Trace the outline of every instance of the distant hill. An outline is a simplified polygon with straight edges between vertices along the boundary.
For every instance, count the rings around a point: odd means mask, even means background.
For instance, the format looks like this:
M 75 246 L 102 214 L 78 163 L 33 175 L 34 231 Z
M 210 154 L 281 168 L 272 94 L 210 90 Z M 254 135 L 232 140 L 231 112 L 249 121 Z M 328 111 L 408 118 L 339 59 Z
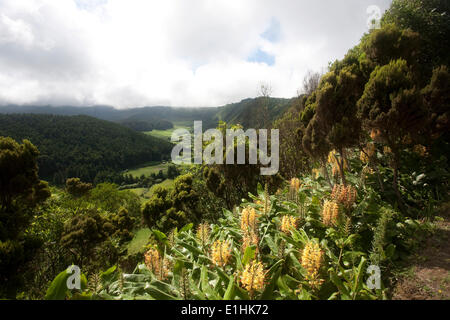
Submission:
M 216 115 L 216 119 L 229 123 L 240 124 L 245 128 L 257 128 L 261 122 L 263 114 L 262 111 L 262 107 L 267 102 L 267 108 L 269 112 L 269 119 L 273 122 L 279 118 L 288 110 L 294 99 L 269 98 L 265 103 L 264 98 L 260 97 L 261 98 L 249 99 L 245 99 L 238 103 L 229 104 L 225 106 L 220 107 Z
M 11 114 L 9 115 L 0 115 L 0 136 L 8 136 L 20 141 L 27 139 L 37 146 L 40 152 L 39 163 L 41 177 L 54 183 L 61 184 L 69 177 L 79 177 L 85 181 L 94 181 L 97 175 L 107 172 L 115 172 L 151 161 L 158 161 L 169 158 L 172 146 L 169 142 L 139 133 L 115 123 L 86 116 L 70 116 L 31 114 Z
M 260 113 L 262 98 L 253 98 L 243 100 L 240 102 L 218 107 L 206 107 L 202 108 L 182 107 L 167 107 L 161 106 L 125 109 L 117 109 L 107 106 L 78 107 L 68 106 L 53 107 L 49 106 L 18 106 L 14 105 L 4 106 L 0 106 L 0 113 L 7 114 L 27 113 L 38 114 L 46 114 L 72 116 L 77 115 L 84 115 L 115 122 L 120 123 L 137 131 L 150 131 L 153 129 L 163 130 L 172 127 L 175 122 L 193 123 L 196 119 L 203 121 L 203 128 L 212 128 L 217 126 L 219 120 L 235 124 L 239 123 L 246 127 L 254 127 Z M 271 121 L 273 121 L 280 117 L 290 106 L 292 99 L 270 98 L 268 104 Z

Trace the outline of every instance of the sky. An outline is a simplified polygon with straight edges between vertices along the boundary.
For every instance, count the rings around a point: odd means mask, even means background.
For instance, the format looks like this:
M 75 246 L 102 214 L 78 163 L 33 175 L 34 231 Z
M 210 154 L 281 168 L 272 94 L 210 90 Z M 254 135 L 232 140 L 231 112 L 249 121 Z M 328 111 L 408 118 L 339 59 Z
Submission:
M 368 31 L 367 23 L 375 13 L 366 10 L 375 4 L 383 13 L 389 6 L 392 0 L 78 0 L 0 0 L 0 105 L 70 105 L 75 106 L 108 105 L 120 108 L 151 106 L 219 106 L 259 95 L 260 84 L 270 85 L 272 96 L 289 98 L 296 95 L 308 71 L 325 72 L 330 61 L 341 59 L 350 48 L 357 44 L 364 33 Z

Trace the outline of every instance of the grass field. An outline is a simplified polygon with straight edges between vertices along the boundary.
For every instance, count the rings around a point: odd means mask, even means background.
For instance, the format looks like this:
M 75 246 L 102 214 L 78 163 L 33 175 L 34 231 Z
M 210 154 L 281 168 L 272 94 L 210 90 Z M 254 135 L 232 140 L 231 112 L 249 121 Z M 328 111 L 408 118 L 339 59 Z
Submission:
M 138 178 L 142 176 L 142 175 L 149 176 L 153 173 L 158 174 L 161 169 L 166 174 L 168 169 L 169 163 L 170 162 L 163 163 L 157 162 L 153 162 L 145 165 L 139 168 L 131 169 L 130 169 L 125 173 L 130 174 L 134 177 Z
M 136 232 L 134 237 L 130 242 L 127 247 L 128 254 L 131 255 L 139 253 L 142 249 L 143 247 L 147 245 L 147 242 L 151 234 L 152 233 L 150 229 L 146 228 L 142 228 Z
M 170 188 L 174 185 L 174 180 L 170 179 L 166 179 L 166 180 L 159 184 L 153 185 L 150 189 L 146 188 L 142 188 L 128 189 L 138 195 L 141 199 L 142 202 L 145 202 L 146 200 L 150 199 L 153 194 L 154 191 L 157 186 L 161 186 L 166 188 Z
M 146 134 L 155 137 L 168 140 L 170 141 L 173 132 L 178 129 L 186 129 L 190 131 L 191 131 L 193 124 L 192 122 L 176 122 L 175 121 L 173 129 L 163 130 L 155 130 L 147 132 L 144 133 Z

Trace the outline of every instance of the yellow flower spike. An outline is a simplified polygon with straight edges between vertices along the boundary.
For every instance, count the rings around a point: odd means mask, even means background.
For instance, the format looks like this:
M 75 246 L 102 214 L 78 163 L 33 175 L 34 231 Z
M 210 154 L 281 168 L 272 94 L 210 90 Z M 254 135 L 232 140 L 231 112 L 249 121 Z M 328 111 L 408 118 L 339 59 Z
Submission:
M 158 250 L 154 248 L 152 248 L 147 251 L 144 256 L 146 266 L 156 277 L 159 280 L 163 280 L 167 279 L 169 272 L 170 263 L 169 262 L 166 258 L 161 256 Z
M 369 157 L 362 151 L 361 150 L 360 157 L 361 162 L 366 163 L 370 162 L 369 161 Z
M 297 218 L 293 216 L 286 215 L 282 217 L 281 230 L 283 232 L 287 234 L 290 234 L 290 232 L 293 228 L 294 230 L 297 228 L 298 222 L 298 218 Z
M 211 251 L 212 260 L 214 264 L 218 266 L 223 267 L 228 264 L 229 261 L 231 256 L 231 245 L 226 241 L 225 241 L 218 240 L 213 243 Z
M 356 202 L 357 196 L 357 192 L 355 188 L 353 186 L 349 185 L 347 187 L 340 185 L 335 184 L 333 188 L 331 196 L 331 198 L 339 203 L 344 205 L 345 207 L 349 208 Z
M 322 220 L 324 224 L 324 225 L 329 226 L 336 225 L 338 221 L 339 215 L 339 207 L 337 203 L 333 201 L 325 201 L 324 206 L 322 212 Z
M 422 157 L 424 157 L 428 156 L 427 148 L 425 146 L 418 144 L 420 145 L 416 145 L 413 147 L 413 151 L 417 154 Z
M 330 152 L 328 156 L 328 163 L 331 164 L 335 164 L 336 162 L 336 156 L 337 152 L 334 150 Z
M 242 246 L 241 248 L 244 253 L 248 246 L 256 246 L 256 251 L 257 255 L 259 252 L 259 248 L 258 250 L 259 244 L 259 238 L 257 234 L 253 232 L 249 232 L 251 233 L 245 233 L 242 240 Z
M 323 252 L 320 248 L 319 244 L 314 242 L 310 241 L 306 245 L 302 252 L 301 259 L 301 263 L 302 267 L 306 270 L 307 274 L 305 278 L 309 283 L 313 287 L 317 287 L 321 285 L 323 281 L 319 277 L 319 271 L 322 264 L 323 256 Z
M 255 232 L 257 231 L 258 223 L 258 214 L 255 209 L 255 208 L 250 207 L 243 209 L 241 216 L 241 229 L 244 233 L 251 232 L 251 231 Z
M 243 272 L 241 276 L 241 282 L 243 287 L 249 292 L 260 291 L 264 288 L 265 283 L 265 278 L 266 272 L 262 263 L 255 260 L 251 261 L 253 262 L 248 263 L 245 267 Z
M 203 223 L 199 225 L 197 229 L 197 238 L 201 241 L 203 245 L 206 244 L 209 238 L 210 227 L 207 223 Z
M 301 183 L 300 179 L 296 178 L 292 178 L 290 183 L 290 187 L 297 192 L 299 191 Z
M 301 184 L 301 183 L 300 179 L 296 178 L 292 178 L 290 182 L 289 189 L 289 198 L 287 198 L 291 201 L 297 201 L 298 197 L 298 192 L 300 188 Z

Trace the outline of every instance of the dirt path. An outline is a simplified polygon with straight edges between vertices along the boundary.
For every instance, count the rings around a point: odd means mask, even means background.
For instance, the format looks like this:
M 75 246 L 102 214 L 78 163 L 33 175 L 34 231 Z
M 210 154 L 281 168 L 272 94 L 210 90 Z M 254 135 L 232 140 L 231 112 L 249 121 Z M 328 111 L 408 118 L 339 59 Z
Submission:
M 444 219 L 436 223 L 436 232 L 426 243 L 424 247 L 416 253 L 410 259 L 410 264 L 406 272 L 402 275 L 394 289 L 392 299 L 397 300 L 450 300 L 450 204 L 446 204 L 440 216 Z

